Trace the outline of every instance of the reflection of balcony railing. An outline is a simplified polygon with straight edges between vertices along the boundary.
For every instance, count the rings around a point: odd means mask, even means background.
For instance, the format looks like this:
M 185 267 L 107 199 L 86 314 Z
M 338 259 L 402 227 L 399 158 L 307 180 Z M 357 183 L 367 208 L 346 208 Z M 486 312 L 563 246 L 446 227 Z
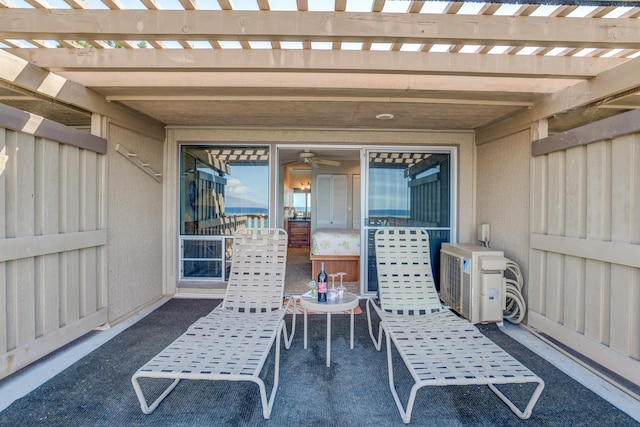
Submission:
M 268 228 L 268 216 L 263 214 L 247 215 L 225 215 L 219 218 L 196 221 L 185 222 L 185 234 L 192 235 L 233 235 L 238 229 L 245 228 Z
M 247 214 L 246 217 L 246 228 L 268 228 L 269 226 L 268 219 L 268 215 L 262 214 Z
M 236 230 L 245 226 L 246 220 L 246 216 L 242 215 L 232 215 L 230 216 L 223 216 L 219 218 L 210 219 L 197 221 L 185 222 L 185 234 L 208 235 L 230 235 L 234 234 Z
M 368 224 L 373 226 L 394 227 L 438 227 L 438 224 L 432 222 L 420 221 L 411 219 L 405 216 L 374 216 L 368 218 Z

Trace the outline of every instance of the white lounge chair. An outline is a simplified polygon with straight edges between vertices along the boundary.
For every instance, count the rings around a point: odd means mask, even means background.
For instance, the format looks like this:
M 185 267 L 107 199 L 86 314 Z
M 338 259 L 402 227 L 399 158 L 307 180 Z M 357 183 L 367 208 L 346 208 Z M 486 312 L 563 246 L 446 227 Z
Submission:
M 278 385 L 279 370 L 280 339 L 283 331 L 285 348 L 289 348 L 295 332 L 295 306 L 290 338 L 288 338 L 284 315 L 294 299 L 283 305 L 287 244 L 287 233 L 282 229 L 242 229 L 234 234 L 232 266 L 224 301 L 210 313 L 190 326 L 187 331 L 137 371 L 132 378 L 132 383 L 143 412 L 147 414 L 152 412 L 182 379 L 203 380 L 251 381 L 258 385 L 261 397 L 264 418 L 269 419 Z M 150 379 L 168 379 L 174 381 L 149 405 L 140 385 Z M 263 380 L 259 376 L 275 340 L 276 345 L 273 387 L 268 398 Z
M 375 241 L 380 307 L 371 299 L 366 302 L 370 336 L 377 350 L 381 349 L 382 331 L 386 334 L 389 383 L 392 394 L 404 423 L 409 423 L 417 391 L 425 386 L 472 385 L 487 385 L 519 418 L 528 419 L 544 387 L 544 381 L 482 334 L 473 324 L 459 317 L 441 305 L 431 271 L 428 232 L 419 228 L 382 228 L 375 233 Z M 392 341 L 414 381 L 405 409 L 400 400 L 394 383 L 392 353 Z M 524 410 L 520 410 L 496 385 L 511 383 L 534 383 L 535 388 Z M 378 338 L 373 335 L 371 307 L 380 318 Z

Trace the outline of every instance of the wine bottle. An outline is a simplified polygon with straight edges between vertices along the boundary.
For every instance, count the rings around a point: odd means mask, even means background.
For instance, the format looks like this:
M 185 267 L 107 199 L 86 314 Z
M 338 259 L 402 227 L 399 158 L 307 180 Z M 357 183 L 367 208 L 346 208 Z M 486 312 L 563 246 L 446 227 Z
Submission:
M 327 302 L 327 275 L 325 272 L 325 264 L 323 261 L 321 264 L 321 270 L 318 276 L 317 286 L 318 298 L 318 302 Z

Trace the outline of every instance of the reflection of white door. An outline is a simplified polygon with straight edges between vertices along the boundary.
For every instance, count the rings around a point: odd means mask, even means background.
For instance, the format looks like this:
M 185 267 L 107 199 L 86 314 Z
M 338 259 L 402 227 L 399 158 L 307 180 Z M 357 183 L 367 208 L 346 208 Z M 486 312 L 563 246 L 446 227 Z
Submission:
M 318 174 L 316 185 L 316 203 L 314 209 L 316 217 L 316 228 L 347 228 L 347 175 L 343 174 Z

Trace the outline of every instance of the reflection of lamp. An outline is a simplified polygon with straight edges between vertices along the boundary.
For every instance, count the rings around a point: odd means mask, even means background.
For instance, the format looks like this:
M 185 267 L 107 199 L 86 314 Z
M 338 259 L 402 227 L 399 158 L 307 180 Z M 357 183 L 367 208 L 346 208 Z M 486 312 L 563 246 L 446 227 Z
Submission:
M 301 182 L 301 184 L 300 189 L 304 190 L 306 189 L 310 189 L 310 182 L 307 182 L 306 187 L 304 183 L 305 182 Z

